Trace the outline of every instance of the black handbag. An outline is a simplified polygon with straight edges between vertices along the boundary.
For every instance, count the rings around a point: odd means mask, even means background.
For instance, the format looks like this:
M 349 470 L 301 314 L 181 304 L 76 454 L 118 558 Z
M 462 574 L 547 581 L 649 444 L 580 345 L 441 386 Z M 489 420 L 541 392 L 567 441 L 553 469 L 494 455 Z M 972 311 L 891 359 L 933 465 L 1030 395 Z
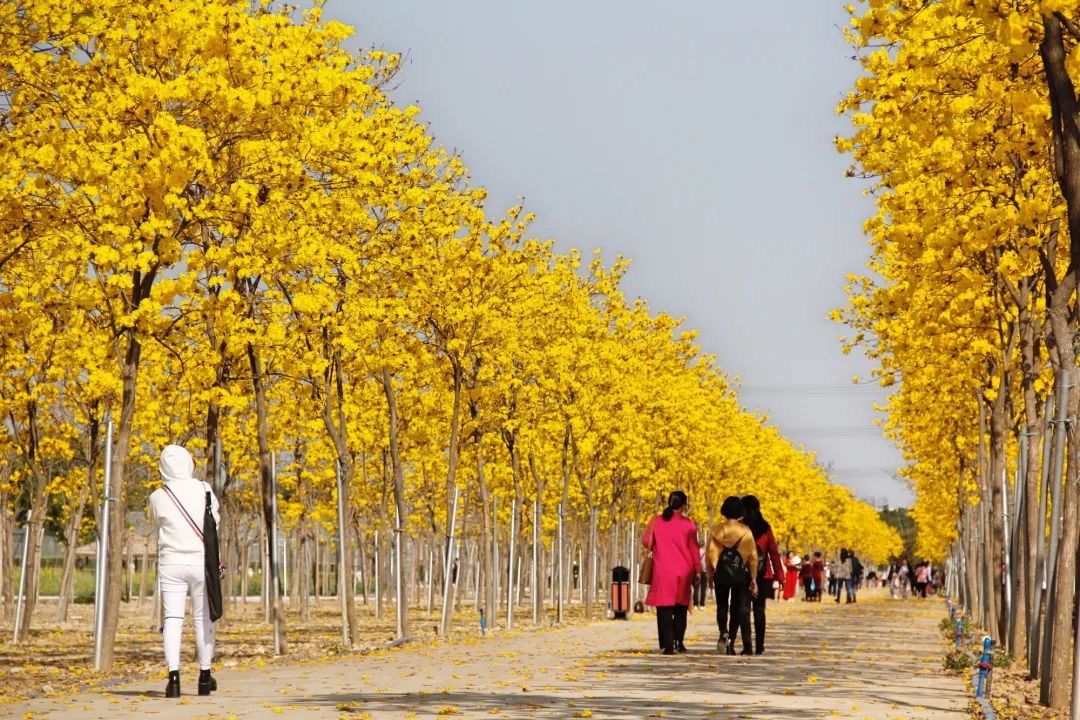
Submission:
M 205 505 L 203 521 L 203 528 L 206 600 L 211 622 L 215 622 L 223 616 L 223 602 L 221 582 L 223 571 L 220 561 L 218 532 L 211 508 L 211 493 L 208 489 L 205 494 Z

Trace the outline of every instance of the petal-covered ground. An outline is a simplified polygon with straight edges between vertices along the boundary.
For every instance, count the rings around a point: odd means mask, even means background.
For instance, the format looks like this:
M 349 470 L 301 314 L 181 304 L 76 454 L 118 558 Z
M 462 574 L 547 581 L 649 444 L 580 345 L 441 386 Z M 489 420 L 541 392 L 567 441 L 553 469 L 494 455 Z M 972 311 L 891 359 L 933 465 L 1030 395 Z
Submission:
M 136 682 L 100 693 L 38 699 L 0 706 L 11 717 L 91 720 L 149 716 L 155 718 L 429 718 L 443 716 L 525 718 L 759 718 L 767 720 L 806 720 L 822 718 L 919 718 L 943 720 L 966 718 L 967 695 L 961 678 L 944 673 L 940 659 L 948 649 L 936 627 L 945 610 L 939 602 L 893 602 L 871 597 L 856 605 L 790 603 L 771 605 L 766 655 L 753 657 L 718 656 L 713 608 L 691 614 L 687 655 L 661 656 L 655 649 L 655 624 L 650 614 L 628 622 L 612 621 L 537 631 L 518 631 L 480 638 L 414 645 L 349 657 L 218 670 L 220 691 L 209 697 L 196 696 L 195 673 L 189 664 L 183 671 L 183 697 L 178 701 L 163 698 L 163 681 Z

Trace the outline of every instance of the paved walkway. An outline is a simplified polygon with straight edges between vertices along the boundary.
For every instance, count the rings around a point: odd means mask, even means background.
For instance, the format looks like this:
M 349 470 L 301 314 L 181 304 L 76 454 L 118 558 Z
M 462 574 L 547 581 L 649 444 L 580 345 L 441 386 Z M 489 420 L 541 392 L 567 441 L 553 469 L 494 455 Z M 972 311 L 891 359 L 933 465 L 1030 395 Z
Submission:
M 759 718 L 765 720 L 806 720 L 824 718 L 963 720 L 966 701 L 962 680 L 942 671 L 941 658 L 948 649 L 936 628 L 945 608 L 935 601 L 901 603 L 870 598 L 856 605 L 794 603 L 772 606 L 766 655 L 746 658 L 717 656 L 712 610 L 691 614 L 687 655 L 664 657 L 655 652 L 655 626 L 650 615 L 627 622 L 604 621 L 587 626 L 511 634 L 448 644 L 405 647 L 363 656 L 217 671 L 221 692 L 198 698 L 190 664 L 183 675 L 183 696 L 179 701 L 163 699 L 164 680 L 136 683 L 101 693 L 0 705 L 0 716 L 63 719 L 174 718 L 429 718 L 442 716 L 524 718 Z

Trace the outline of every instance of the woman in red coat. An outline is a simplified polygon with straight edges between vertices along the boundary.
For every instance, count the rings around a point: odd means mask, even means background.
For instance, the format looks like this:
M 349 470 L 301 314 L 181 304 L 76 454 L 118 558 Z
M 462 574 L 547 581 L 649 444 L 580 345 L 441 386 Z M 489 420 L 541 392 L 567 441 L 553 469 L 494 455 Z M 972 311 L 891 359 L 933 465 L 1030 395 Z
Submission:
M 797 590 L 801 566 L 801 561 L 798 555 L 791 551 L 787 551 L 784 562 L 786 570 L 783 593 L 783 600 L 788 601 L 793 599 Z
M 656 608 L 659 645 L 665 655 L 686 651 L 684 643 L 688 609 L 692 599 L 692 584 L 696 576 L 702 572 L 696 524 L 686 516 L 688 505 L 686 493 L 675 491 L 669 495 L 667 507 L 662 514 L 653 518 L 646 527 L 642 542 L 653 554 L 652 582 L 645 603 Z
M 775 592 L 785 576 L 774 534 L 770 526 L 761 513 L 759 500 L 754 495 L 748 495 L 742 498 L 745 514 L 743 521 L 751 530 L 758 548 L 757 584 L 759 588 L 759 592 L 752 602 L 756 654 L 763 654 L 766 625 L 766 602 L 768 597 L 775 597 Z

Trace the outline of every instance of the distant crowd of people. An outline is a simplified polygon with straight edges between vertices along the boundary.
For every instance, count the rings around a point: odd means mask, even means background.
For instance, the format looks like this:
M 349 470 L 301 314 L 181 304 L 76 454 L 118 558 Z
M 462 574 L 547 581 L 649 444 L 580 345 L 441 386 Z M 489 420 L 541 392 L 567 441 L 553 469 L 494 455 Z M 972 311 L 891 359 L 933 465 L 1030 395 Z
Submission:
M 881 575 L 881 584 L 889 588 L 892 599 L 925 598 L 940 592 L 943 575 L 929 561 L 922 561 L 912 569 L 906 559 L 901 559 L 892 563 Z

